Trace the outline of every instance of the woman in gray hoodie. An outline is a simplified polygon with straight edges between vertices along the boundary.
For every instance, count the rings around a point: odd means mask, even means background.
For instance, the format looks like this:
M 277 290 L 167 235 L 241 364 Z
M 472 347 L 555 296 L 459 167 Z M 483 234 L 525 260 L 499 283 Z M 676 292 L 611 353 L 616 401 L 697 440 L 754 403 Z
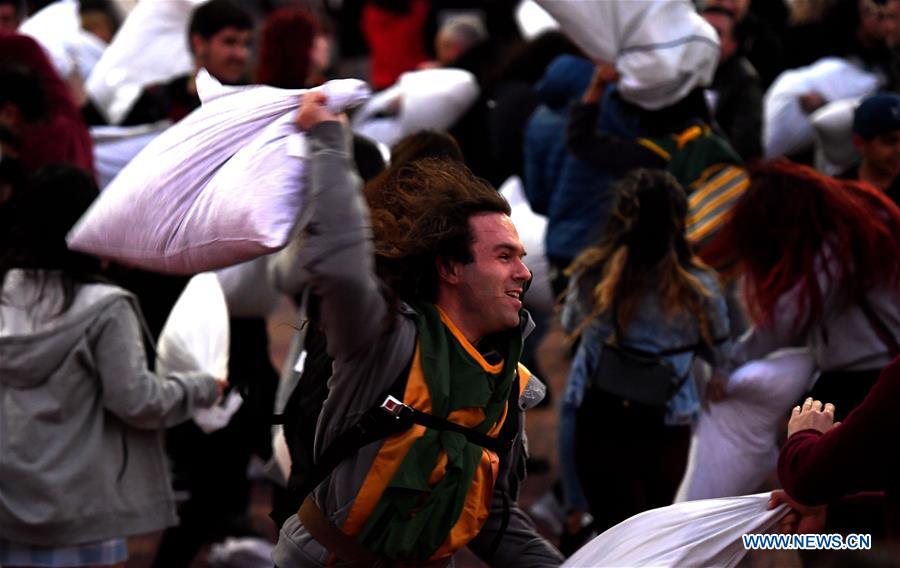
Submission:
M 0 249 L 0 498 L 0 566 L 64 566 L 109 565 L 123 562 L 127 555 L 125 536 L 157 530 L 178 522 L 160 435 L 163 428 L 187 420 L 196 406 L 212 406 L 225 383 L 207 375 L 159 378 L 147 369 L 139 311 L 134 296 L 120 288 L 101 282 L 98 260 L 67 250 L 64 236 L 97 195 L 96 187 L 89 176 L 69 166 L 51 166 L 39 173 L 15 203 L 15 228 Z

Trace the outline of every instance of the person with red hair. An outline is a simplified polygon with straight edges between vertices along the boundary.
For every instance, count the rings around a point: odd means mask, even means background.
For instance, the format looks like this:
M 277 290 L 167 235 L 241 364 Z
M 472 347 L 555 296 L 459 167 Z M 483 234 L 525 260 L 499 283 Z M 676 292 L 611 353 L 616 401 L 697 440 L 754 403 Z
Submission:
M 263 24 L 256 76 L 256 83 L 282 88 L 304 88 L 317 85 L 325 81 L 324 73 L 330 63 L 330 42 L 316 16 L 307 10 L 296 8 L 285 8 L 272 12 Z
M 20 109 L 9 100 L 0 105 L 0 124 L 18 139 L 22 162 L 28 172 L 34 172 L 46 165 L 59 162 L 71 164 L 89 173 L 94 174 L 93 144 L 87 128 L 67 85 L 59 76 L 39 44 L 29 37 L 15 33 L 2 33 L 0 37 L 0 66 L 11 66 L 26 72 L 37 81 L 42 92 L 47 112 L 45 117 L 32 123 L 24 120 Z M 11 85 L 0 83 L 0 90 L 6 91 L 11 90 Z
M 749 189 L 734 207 L 732 216 L 716 244 L 714 253 L 736 255 L 738 272 L 743 276 L 745 304 L 755 325 L 736 345 L 732 356 L 736 363 L 759 358 L 783 346 L 809 345 L 821 374 L 811 393 L 814 398 L 835 404 L 839 420 L 861 402 L 881 371 L 898 354 L 897 339 L 900 322 L 900 210 L 887 196 L 866 184 L 824 176 L 811 168 L 782 159 L 756 167 Z

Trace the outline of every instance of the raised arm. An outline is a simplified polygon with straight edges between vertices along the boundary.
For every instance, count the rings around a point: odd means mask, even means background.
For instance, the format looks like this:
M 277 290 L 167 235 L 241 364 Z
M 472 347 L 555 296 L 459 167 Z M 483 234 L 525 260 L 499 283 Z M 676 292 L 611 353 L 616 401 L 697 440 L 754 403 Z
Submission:
M 313 290 L 322 300 L 321 321 L 328 339 L 328 352 L 336 359 L 349 358 L 374 340 L 383 326 L 387 308 L 375 271 L 369 213 L 361 191 L 362 184 L 352 160 L 350 134 L 338 117 L 323 107 L 324 97 L 321 93 L 307 93 L 295 122 L 306 133 L 308 145 L 307 168 L 307 201 L 299 223 L 302 229 L 291 246 L 280 254 L 293 254 L 307 273 Z
M 633 140 L 597 130 L 598 117 L 601 110 L 600 102 L 607 85 L 617 80 L 615 68 L 609 64 L 602 63 L 597 66 L 591 83 L 579 103 L 575 103 L 570 110 L 566 142 L 568 151 L 577 158 L 587 163 L 594 168 L 615 175 L 621 175 L 632 169 L 643 167 L 666 168 L 666 161 L 657 154 Z

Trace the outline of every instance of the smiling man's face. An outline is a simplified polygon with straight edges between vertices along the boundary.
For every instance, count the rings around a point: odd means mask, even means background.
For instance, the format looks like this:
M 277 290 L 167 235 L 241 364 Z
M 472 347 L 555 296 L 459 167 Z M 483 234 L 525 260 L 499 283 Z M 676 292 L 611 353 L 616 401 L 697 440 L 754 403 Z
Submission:
M 459 279 L 457 290 L 461 306 L 472 318 L 477 319 L 480 337 L 519 326 L 519 312 L 522 307 L 521 297 L 531 274 L 523 261 L 525 251 L 512 220 L 502 213 L 483 213 L 471 217 L 469 221 L 474 239 L 472 250 L 473 261 L 459 266 Z

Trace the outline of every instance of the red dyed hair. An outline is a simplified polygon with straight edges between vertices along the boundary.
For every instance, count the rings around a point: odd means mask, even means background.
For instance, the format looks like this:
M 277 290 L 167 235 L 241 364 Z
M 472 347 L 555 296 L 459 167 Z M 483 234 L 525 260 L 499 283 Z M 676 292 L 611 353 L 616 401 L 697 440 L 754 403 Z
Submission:
M 746 279 L 746 302 L 751 316 L 758 325 L 772 322 L 778 299 L 799 284 L 799 313 L 807 315 L 796 324 L 798 332 L 816 321 L 822 316 L 824 298 L 817 270 L 824 270 L 830 286 L 837 290 L 839 301 L 849 303 L 857 301 L 873 286 L 883 285 L 900 289 L 900 209 L 880 191 L 866 184 L 824 176 L 811 168 L 782 159 L 759 164 L 752 173 L 750 187 L 734 207 L 731 219 L 714 245 L 719 252 L 737 254 L 741 271 Z M 823 262 L 822 253 L 827 248 L 829 258 Z
M 315 15 L 305 10 L 297 8 L 285 8 L 274 11 L 266 20 L 262 29 L 256 80 L 257 83 L 282 88 L 306 88 L 310 68 L 310 54 L 316 37 L 322 33 L 319 22 Z

